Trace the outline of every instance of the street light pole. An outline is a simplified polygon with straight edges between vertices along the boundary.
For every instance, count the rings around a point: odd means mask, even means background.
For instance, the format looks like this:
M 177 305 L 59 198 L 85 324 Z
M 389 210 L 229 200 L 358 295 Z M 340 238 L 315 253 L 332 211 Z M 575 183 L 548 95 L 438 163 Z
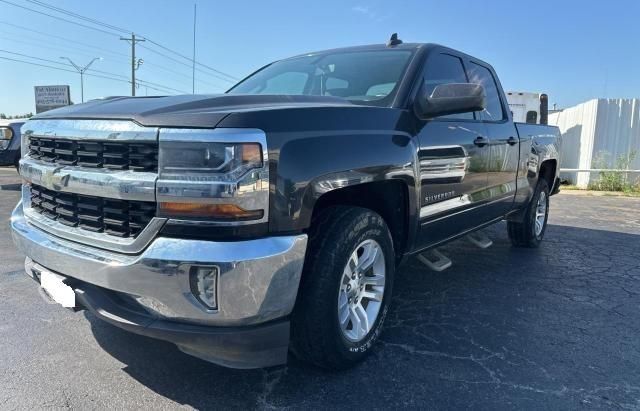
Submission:
M 93 58 L 90 62 L 83 67 L 81 67 L 77 65 L 68 57 L 60 57 L 61 59 L 65 59 L 69 61 L 74 68 L 80 73 L 81 83 L 81 100 L 82 104 L 84 101 L 83 82 L 83 78 L 84 72 L 88 70 L 91 65 L 97 60 L 102 60 L 102 57 L 97 57 Z

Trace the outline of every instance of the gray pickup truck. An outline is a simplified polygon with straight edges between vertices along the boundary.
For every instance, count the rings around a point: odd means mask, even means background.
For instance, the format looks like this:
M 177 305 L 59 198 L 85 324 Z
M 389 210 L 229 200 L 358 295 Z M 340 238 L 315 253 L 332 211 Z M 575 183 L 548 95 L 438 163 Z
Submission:
M 404 44 L 394 36 L 390 43 L 310 53 L 268 64 L 221 95 L 109 98 L 42 113 L 24 124 L 20 172 L 24 180 L 22 199 L 11 216 L 14 241 L 26 256 L 26 272 L 57 302 L 73 310 L 87 309 L 99 318 L 129 331 L 175 343 L 180 350 L 208 361 L 239 369 L 285 364 L 288 353 L 325 368 L 344 369 L 363 359 L 379 336 L 391 299 L 395 271 L 404 259 L 416 256 L 435 269 L 445 268 L 446 256 L 428 254 L 444 243 L 471 234 L 483 246 L 477 230 L 505 219 L 513 246 L 537 247 L 545 234 L 550 196 L 558 190 L 559 131 L 554 126 L 514 124 L 499 80 L 490 64 L 455 50 L 434 44 Z

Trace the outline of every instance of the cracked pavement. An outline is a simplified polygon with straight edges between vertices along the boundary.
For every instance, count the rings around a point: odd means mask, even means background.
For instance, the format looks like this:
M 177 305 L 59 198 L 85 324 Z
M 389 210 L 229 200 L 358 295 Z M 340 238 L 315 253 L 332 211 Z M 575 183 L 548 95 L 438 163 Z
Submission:
M 484 251 L 461 239 L 440 249 L 454 260 L 454 266 L 440 274 L 427 270 L 416 258 L 406 262 L 397 273 L 394 298 L 380 342 L 368 360 L 354 369 L 339 373 L 324 372 L 290 359 L 289 366 L 247 371 L 226 369 L 186 356 L 170 344 L 130 334 L 100 321 L 86 313 L 73 313 L 42 300 L 34 283 L 22 273 L 23 258 L 11 243 L 7 219 L 18 198 L 18 180 L 12 169 L 0 169 L 0 284 L 0 409 L 92 409 L 185 408 L 300 409 L 323 408 L 550 409 L 640 409 L 640 198 L 604 197 L 564 194 L 553 196 L 546 240 L 538 250 L 511 248 L 504 223 L 485 230 L 495 244 Z

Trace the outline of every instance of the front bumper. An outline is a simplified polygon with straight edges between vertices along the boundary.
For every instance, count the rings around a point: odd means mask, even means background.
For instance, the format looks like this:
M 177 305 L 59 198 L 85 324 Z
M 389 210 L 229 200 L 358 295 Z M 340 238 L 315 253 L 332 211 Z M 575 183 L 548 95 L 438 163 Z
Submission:
M 285 363 L 287 358 L 289 339 L 289 321 L 285 319 L 277 320 L 254 326 L 230 327 L 214 327 L 188 324 L 164 320 L 152 317 L 138 306 L 128 304 L 113 293 L 99 287 L 70 278 L 64 281 L 73 288 L 79 308 L 87 309 L 100 319 L 127 331 L 173 343 L 183 352 L 223 366 L 242 369 L 273 366 Z M 27 259 L 26 266 L 27 272 L 36 280 L 43 267 Z
M 216 242 L 158 237 L 139 255 L 127 255 L 88 246 L 53 236 L 29 224 L 25 217 L 21 202 L 12 213 L 11 224 L 14 242 L 32 263 L 81 283 L 76 291 L 79 301 L 103 318 L 122 318 L 125 324 L 138 324 L 131 331 L 175 342 L 183 350 L 210 361 L 224 363 L 225 359 L 215 360 L 216 352 L 201 352 L 207 344 L 191 347 L 188 341 L 202 340 L 193 329 L 208 333 L 242 336 L 239 327 L 260 329 L 262 324 L 286 318 L 291 312 L 296 298 L 305 255 L 307 235 L 286 236 L 234 242 Z M 189 271 L 191 265 L 217 266 L 219 270 L 218 283 L 218 309 L 207 309 L 191 294 Z M 99 292 L 120 294 L 145 309 L 145 322 L 123 316 L 115 298 L 106 308 L 103 298 L 92 297 L 85 290 L 88 286 L 96 296 Z M 213 337 L 219 344 L 207 343 L 215 351 L 216 346 L 227 347 L 228 338 Z M 284 320 L 277 330 L 287 329 L 285 337 L 288 342 L 288 321 Z M 159 330 L 170 330 L 171 338 L 164 338 Z M 116 325 L 126 328 L 121 321 L 114 321 Z M 251 332 L 246 338 L 259 338 Z

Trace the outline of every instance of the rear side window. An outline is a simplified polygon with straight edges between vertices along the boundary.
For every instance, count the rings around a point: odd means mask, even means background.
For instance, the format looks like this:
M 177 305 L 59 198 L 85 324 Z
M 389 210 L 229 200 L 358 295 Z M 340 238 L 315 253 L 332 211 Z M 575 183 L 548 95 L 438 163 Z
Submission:
M 425 85 L 429 96 L 437 86 L 442 84 L 457 83 L 466 83 L 468 82 L 461 59 L 452 55 L 444 54 L 436 54 L 428 57 L 425 75 Z M 439 117 L 441 118 L 468 119 L 474 119 L 473 113 L 461 113 Z
M 504 116 L 497 85 L 491 71 L 485 67 L 474 63 L 470 63 L 469 68 L 469 82 L 483 85 L 486 95 L 486 109 L 482 112 L 483 119 L 491 121 L 500 121 L 504 119 Z

